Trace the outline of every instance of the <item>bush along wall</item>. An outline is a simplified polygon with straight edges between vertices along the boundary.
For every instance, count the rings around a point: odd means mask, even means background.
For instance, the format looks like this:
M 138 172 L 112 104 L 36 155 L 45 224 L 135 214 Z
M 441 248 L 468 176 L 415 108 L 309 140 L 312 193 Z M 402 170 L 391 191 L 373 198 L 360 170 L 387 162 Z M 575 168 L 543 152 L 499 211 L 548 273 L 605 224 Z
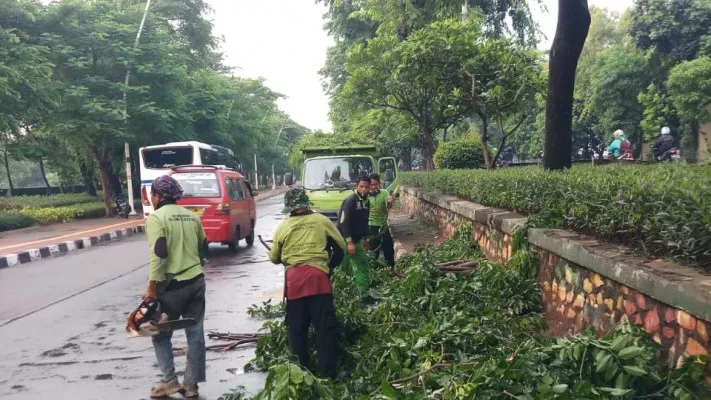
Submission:
M 478 244 L 488 259 L 511 265 L 516 248 L 527 247 L 533 250 L 540 262 L 536 279 L 542 291 L 543 312 L 549 327 L 548 334 L 561 336 L 594 328 L 598 336 L 609 334 L 621 324 L 631 323 L 645 330 L 660 347 L 659 359 L 669 367 L 682 366 L 687 358 L 697 356 L 707 361 L 711 348 L 711 276 L 700 270 L 657 259 L 651 260 L 636 253 L 625 246 L 601 241 L 589 236 L 567 230 L 530 228 L 525 218 L 519 214 L 498 208 L 490 208 L 451 196 L 430 192 L 404 185 L 400 189 L 401 204 L 407 211 L 438 227 L 440 237 L 446 238 L 453 237 L 461 225 L 473 225 L 471 240 Z M 711 363 L 706 364 L 707 381 L 711 384 Z
M 436 191 L 472 201 L 486 206 L 499 207 L 528 215 L 530 222 L 539 227 L 565 228 L 592 235 L 617 243 L 625 244 L 645 254 L 673 259 L 711 271 L 711 200 L 711 165 L 683 165 L 633 166 L 612 165 L 601 167 L 578 167 L 562 172 L 550 173 L 537 168 L 506 168 L 495 171 L 471 170 L 437 170 L 429 172 L 401 173 L 401 183 L 429 191 Z

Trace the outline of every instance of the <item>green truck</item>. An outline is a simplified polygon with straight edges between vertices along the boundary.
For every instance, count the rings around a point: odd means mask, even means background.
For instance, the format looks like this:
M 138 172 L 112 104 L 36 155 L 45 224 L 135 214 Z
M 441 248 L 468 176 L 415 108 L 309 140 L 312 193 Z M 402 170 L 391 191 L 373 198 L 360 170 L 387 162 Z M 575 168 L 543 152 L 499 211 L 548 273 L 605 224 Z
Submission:
M 386 188 L 392 193 L 396 190 L 398 185 L 397 174 L 397 163 L 395 157 L 378 157 L 379 153 L 374 145 L 351 145 L 339 147 L 319 147 L 305 148 L 301 150 L 304 160 L 301 172 L 301 185 L 305 188 L 312 203 L 314 211 L 324 214 L 333 220 L 337 220 L 337 214 L 344 199 L 352 193 L 357 178 L 362 175 L 368 175 L 375 172 L 381 176 L 381 187 Z M 292 177 L 288 177 L 285 183 L 290 186 L 294 184 Z

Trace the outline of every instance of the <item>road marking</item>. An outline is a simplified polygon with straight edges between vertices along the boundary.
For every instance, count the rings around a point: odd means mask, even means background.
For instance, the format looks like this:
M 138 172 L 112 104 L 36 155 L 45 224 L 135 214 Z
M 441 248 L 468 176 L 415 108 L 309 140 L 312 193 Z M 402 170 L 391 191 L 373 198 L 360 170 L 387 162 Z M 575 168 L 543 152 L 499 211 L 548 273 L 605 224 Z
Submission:
M 141 220 L 133 220 L 135 221 L 130 221 L 102 227 L 92 229 L 84 231 L 80 231 L 73 233 L 60 236 L 52 237 L 47 238 L 30 242 L 20 243 L 3 247 L 0 247 L 0 251 L 6 249 L 24 246 L 32 245 L 38 243 L 43 243 L 52 240 L 60 240 L 69 237 L 97 231 L 102 231 L 116 227 L 123 226 L 130 224 L 134 224 L 142 222 Z

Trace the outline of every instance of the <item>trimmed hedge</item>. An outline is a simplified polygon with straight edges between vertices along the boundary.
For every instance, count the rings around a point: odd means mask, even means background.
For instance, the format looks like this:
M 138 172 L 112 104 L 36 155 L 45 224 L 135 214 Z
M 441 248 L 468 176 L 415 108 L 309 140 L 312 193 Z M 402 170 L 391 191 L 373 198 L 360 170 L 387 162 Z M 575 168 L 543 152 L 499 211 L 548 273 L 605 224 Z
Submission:
M 434 161 L 437 168 L 448 169 L 474 169 L 484 167 L 484 156 L 483 156 L 481 140 L 478 136 L 472 136 L 460 140 L 456 140 L 440 144 L 434 156 Z M 489 151 L 490 155 L 493 152 Z
M 105 213 L 104 203 L 95 200 L 90 203 L 83 203 L 70 206 L 42 208 L 28 207 L 0 212 L 0 231 L 5 231 L 23 228 L 38 224 L 42 225 L 67 222 L 76 219 L 104 217 Z
M 60 194 L 45 196 L 22 196 L 0 197 L 0 210 L 6 211 L 9 210 L 18 210 L 26 208 L 41 208 L 62 207 L 94 202 L 96 202 L 97 198 L 84 193 L 79 194 Z
M 670 258 L 711 270 L 711 169 L 710 165 L 670 165 L 636 166 L 613 165 L 601 167 L 578 167 L 562 172 L 546 172 L 538 168 L 507 168 L 494 171 L 474 170 L 442 170 L 404 173 L 400 174 L 401 183 L 428 190 L 433 190 L 471 200 L 480 204 L 513 210 L 531 216 L 530 221 L 540 227 L 567 228 L 617 242 L 623 242 L 650 255 Z

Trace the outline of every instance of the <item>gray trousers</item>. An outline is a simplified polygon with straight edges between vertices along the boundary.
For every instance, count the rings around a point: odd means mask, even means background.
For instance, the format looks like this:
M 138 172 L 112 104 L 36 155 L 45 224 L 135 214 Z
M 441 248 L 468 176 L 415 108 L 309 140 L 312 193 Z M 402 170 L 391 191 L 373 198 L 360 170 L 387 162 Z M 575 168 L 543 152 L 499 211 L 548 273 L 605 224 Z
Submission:
M 188 347 L 187 354 L 187 362 L 183 385 L 189 386 L 205 381 L 206 373 L 206 355 L 203 323 L 205 312 L 205 281 L 202 277 L 188 285 L 178 289 L 166 291 L 159 295 L 162 310 L 173 320 L 180 318 L 194 318 L 197 324 L 185 329 Z M 158 364 L 163 376 L 163 381 L 168 382 L 178 377 L 175 372 L 172 342 L 172 332 L 165 332 L 152 337 Z

